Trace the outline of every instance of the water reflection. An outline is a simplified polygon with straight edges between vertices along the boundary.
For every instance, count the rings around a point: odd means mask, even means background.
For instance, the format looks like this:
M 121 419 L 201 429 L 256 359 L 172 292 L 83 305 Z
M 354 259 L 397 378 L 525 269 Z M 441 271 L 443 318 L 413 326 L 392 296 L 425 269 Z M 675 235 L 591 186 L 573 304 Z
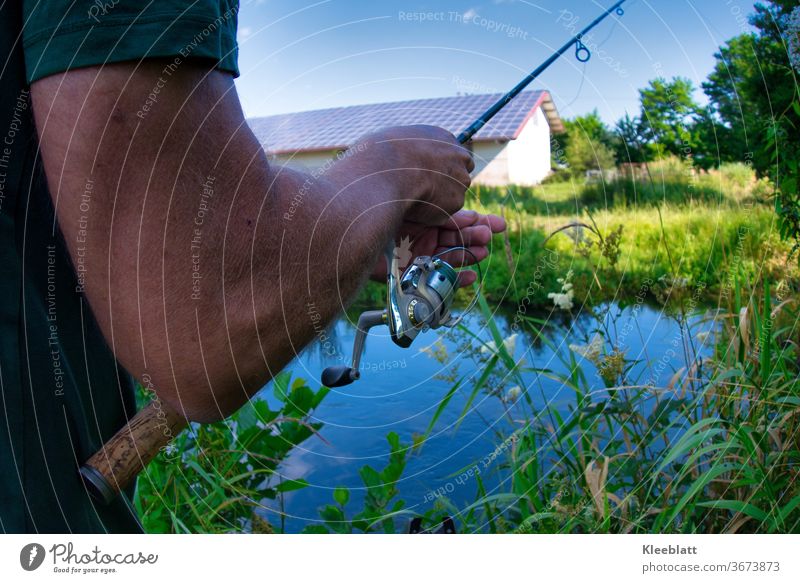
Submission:
M 453 477 L 492 458 L 481 470 L 481 478 L 489 487 L 502 477 L 499 470 L 504 440 L 516 423 L 515 408 L 521 405 L 520 393 L 526 389 L 532 401 L 526 414 L 539 415 L 550 405 L 567 415 L 576 402 L 575 392 L 558 380 L 569 371 L 570 358 L 576 358 L 588 382 L 602 394 L 608 384 L 588 352 L 581 358 L 581 347 L 590 350 L 598 335 L 610 346 L 616 346 L 632 364 L 626 372 L 627 384 L 663 386 L 676 371 L 685 366 L 690 351 L 710 351 L 714 321 L 708 314 L 692 317 L 685 326 L 655 307 L 640 303 L 625 308 L 613 303 L 572 317 L 555 314 L 540 318 L 547 324 L 515 327 L 514 313 L 498 313 L 495 319 L 509 352 L 522 371 L 521 378 L 510 378 L 503 368 L 490 375 L 482 391 L 470 402 L 470 393 L 492 354 L 492 338 L 483 319 L 474 313 L 464 320 L 466 330 L 422 334 L 411 348 L 403 350 L 392 343 L 385 328 L 370 333 L 362 361 L 362 379 L 351 385 L 332 390 L 318 410 L 314 420 L 325 424 L 319 438 L 312 438 L 295 451 L 282 470 L 287 478 L 303 477 L 311 486 L 286 495 L 284 511 L 289 514 L 287 531 L 298 531 L 318 517 L 317 508 L 331 502 L 333 488 L 343 485 L 352 489 L 349 510 L 358 510 L 363 496 L 358 470 L 366 463 L 380 469 L 387 461 L 388 447 L 385 437 L 390 430 L 399 434 L 402 442 L 411 444 L 413 436 L 423 434 L 442 400 L 458 377 L 464 379 L 461 390 L 456 392 L 436 424 L 435 431 L 420 452 L 411 456 L 398 488 L 408 509 L 424 513 L 436 493 L 441 491 L 459 507 L 475 500 L 476 485 L 473 479 L 456 484 Z M 321 370 L 332 364 L 349 362 L 354 333 L 353 325 L 342 319 L 329 329 L 325 338 L 312 344 L 288 367 L 294 375 L 307 379 L 311 387 L 318 386 Z M 456 430 L 459 417 L 466 405 L 468 412 Z M 271 390 L 263 391 L 264 398 L 271 399 Z

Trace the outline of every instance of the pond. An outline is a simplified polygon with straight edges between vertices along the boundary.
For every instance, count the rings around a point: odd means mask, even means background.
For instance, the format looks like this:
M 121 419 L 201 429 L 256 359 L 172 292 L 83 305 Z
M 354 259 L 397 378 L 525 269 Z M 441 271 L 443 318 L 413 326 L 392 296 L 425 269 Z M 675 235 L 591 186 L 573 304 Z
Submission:
M 408 350 L 393 344 L 385 327 L 371 331 L 362 360 L 361 379 L 346 387 L 331 390 L 313 417 L 325 425 L 319 434 L 298 447 L 280 470 L 284 478 L 304 478 L 310 486 L 285 495 L 286 532 L 297 532 L 319 519 L 318 508 L 332 502 L 333 489 L 341 485 L 352 489 L 347 509 L 351 515 L 360 509 L 364 491 L 358 470 L 366 464 L 380 470 L 388 459 L 387 432 L 397 432 L 403 444 L 411 444 L 413 435 L 424 434 L 443 397 L 453 387 L 453 379 L 466 375 L 468 380 L 454 395 L 419 453 L 411 454 L 398 488 L 408 510 L 423 513 L 430 508 L 436 495 L 444 493 L 459 509 L 475 501 L 477 484 L 471 479 L 455 479 L 462 471 L 502 449 L 502 436 L 513 432 L 500 396 L 482 391 L 476 396 L 461 424 L 455 427 L 481 371 L 482 342 L 489 342 L 492 337 L 481 315 L 469 314 L 463 324 L 481 340 L 471 339 L 465 332 L 430 332 L 420 335 Z M 516 336 L 511 335 L 515 313 L 496 313 L 494 319 L 516 361 L 526 369 L 546 369 L 554 374 L 521 373 L 536 411 L 548 404 L 566 412 L 576 402 L 575 393 L 552 377 L 568 371 L 569 344 L 587 345 L 599 326 L 613 342 L 626 350 L 626 358 L 637 362 L 627 377 L 663 386 L 686 362 L 684 347 L 690 342 L 699 354 L 711 352 L 712 341 L 705 336 L 715 325 L 709 313 L 691 317 L 687 328 L 658 307 L 640 303 L 629 306 L 605 305 L 568 317 L 545 317 L 547 324 L 541 331 L 546 340 L 536 339 L 532 329 L 523 325 Z M 355 330 L 351 322 L 342 317 L 328 331 L 329 343 L 312 343 L 288 366 L 294 377 L 303 377 L 314 390 L 319 387 L 319 376 L 326 366 L 349 362 Z M 501 456 L 496 460 L 481 468 L 481 477 L 489 488 L 501 478 Z M 594 364 L 576 356 L 592 387 L 605 387 Z M 516 381 L 490 387 L 511 399 Z M 264 399 L 273 400 L 270 385 L 261 394 Z

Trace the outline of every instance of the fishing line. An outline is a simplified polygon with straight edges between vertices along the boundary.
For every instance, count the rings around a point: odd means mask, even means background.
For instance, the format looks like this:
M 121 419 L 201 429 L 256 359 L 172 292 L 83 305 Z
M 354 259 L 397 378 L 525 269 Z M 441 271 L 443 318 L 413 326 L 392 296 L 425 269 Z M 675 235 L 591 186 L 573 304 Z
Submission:
M 475 262 L 474 264 L 478 271 L 478 289 L 470 302 L 463 312 L 451 323 L 446 324 L 449 327 L 454 327 L 477 305 L 479 294 L 481 290 L 483 282 L 483 275 L 480 263 L 474 253 L 465 246 L 454 246 L 433 256 L 432 259 L 437 259 L 451 252 L 460 250 L 470 255 Z
M 563 107 L 568 110 L 579 98 L 585 83 L 587 64 L 591 58 L 592 54 L 590 49 L 583 44 L 579 38 L 576 45 L 576 59 L 582 63 L 581 80 L 577 91 L 573 99 Z M 598 44 L 593 47 L 595 51 L 600 48 L 608 42 L 612 36 L 619 23 L 619 19 L 615 19 L 606 37 Z M 621 7 L 615 11 L 616 16 L 621 16 L 625 13 Z M 579 50 L 586 52 L 587 56 L 585 59 L 579 58 Z M 638 0 L 634 0 L 628 7 L 628 9 L 635 5 Z

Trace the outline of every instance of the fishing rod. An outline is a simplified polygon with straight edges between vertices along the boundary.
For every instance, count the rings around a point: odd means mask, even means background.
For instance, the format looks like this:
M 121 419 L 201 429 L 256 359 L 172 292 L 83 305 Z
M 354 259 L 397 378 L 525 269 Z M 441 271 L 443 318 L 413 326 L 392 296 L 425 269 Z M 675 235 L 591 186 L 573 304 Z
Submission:
M 385 252 L 387 263 L 387 290 L 386 309 L 363 312 L 358 321 L 351 366 L 336 366 L 325 368 L 322 377 L 323 386 L 334 387 L 350 384 L 360 377 L 359 364 L 368 330 L 376 325 L 388 325 L 393 342 L 406 349 L 420 332 L 456 325 L 474 305 L 475 299 L 459 318 L 452 315 L 450 309 L 458 287 L 456 270 L 442 258 L 453 251 L 469 251 L 462 247 L 453 247 L 432 257 L 419 256 L 400 274 L 398 256 L 391 241 Z M 80 468 L 80 475 L 87 490 L 95 500 L 107 504 L 131 484 L 139 473 L 188 423 L 186 417 L 157 398 L 141 410 Z M 514 98 L 570 48 L 574 46 L 576 60 L 587 62 L 592 54 L 582 41 L 583 37 L 612 13 L 621 16 L 625 13 L 621 7 L 625 0 L 619 0 L 571 38 L 457 136 L 458 143 L 465 144 Z
M 583 37 L 613 12 L 620 16 L 625 14 L 621 6 L 626 0 L 619 0 L 568 41 L 512 89 L 497 101 L 466 129 L 458 135 L 457 140 L 463 144 L 470 140 L 479 130 L 555 61 L 574 45 L 575 49 L 575 56 L 577 60 L 584 63 L 588 61 L 591 56 L 591 52 L 582 42 Z

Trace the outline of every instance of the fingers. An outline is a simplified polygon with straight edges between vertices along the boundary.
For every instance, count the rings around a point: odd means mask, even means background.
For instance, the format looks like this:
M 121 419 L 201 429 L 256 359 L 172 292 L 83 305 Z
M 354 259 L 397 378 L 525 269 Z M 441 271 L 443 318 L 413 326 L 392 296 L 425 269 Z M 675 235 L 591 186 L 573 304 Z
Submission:
M 506 224 L 503 218 L 495 215 L 485 215 L 469 210 L 462 210 L 451 216 L 449 221 L 441 227 L 439 237 L 439 245 L 443 247 L 466 246 L 487 246 L 491 241 L 492 235 L 505 230 Z
M 489 254 L 489 250 L 484 246 L 469 246 L 468 251 L 460 250 L 454 250 L 448 253 L 444 254 L 441 258 L 452 266 L 458 268 L 472 265 L 485 259 Z M 442 253 L 447 251 L 447 247 L 441 247 L 436 250 L 436 254 Z
M 471 152 L 469 152 L 469 156 L 467 162 L 467 170 L 471 173 L 475 170 L 475 166 L 474 158 Z
M 459 272 L 458 277 L 458 287 L 462 287 L 470 285 L 477 280 L 477 272 L 470 270 Z
M 458 230 L 475 225 L 475 224 L 488 226 L 492 233 L 498 233 L 503 232 L 506 228 L 506 222 L 502 217 L 495 215 L 485 215 L 472 210 L 460 210 L 452 215 L 450 218 L 442 227 L 446 229 L 454 230 Z
M 443 228 L 454 230 L 459 230 L 473 225 L 482 216 L 477 212 L 473 210 L 460 210 L 453 214 L 443 226 Z
M 484 225 L 477 225 L 466 227 L 458 231 L 450 230 L 441 230 L 439 236 L 438 242 L 440 246 L 445 247 L 464 246 L 468 247 L 472 245 L 481 246 L 487 245 L 491 242 L 492 233 L 489 226 Z
M 475 165 L 474 158 L 472 152 L 463 146 L 459 145 L 462 152 L 462 159 L 467 170 L 470 174 L 475 169 Z
M 489 214 L 491 215 L 481 215 L 478 221 L 479 224 L 485 225 L 489 227 L 492 233 L 500 233 L 506 230 L 507 225 L 505 219 L 499 216 Z

